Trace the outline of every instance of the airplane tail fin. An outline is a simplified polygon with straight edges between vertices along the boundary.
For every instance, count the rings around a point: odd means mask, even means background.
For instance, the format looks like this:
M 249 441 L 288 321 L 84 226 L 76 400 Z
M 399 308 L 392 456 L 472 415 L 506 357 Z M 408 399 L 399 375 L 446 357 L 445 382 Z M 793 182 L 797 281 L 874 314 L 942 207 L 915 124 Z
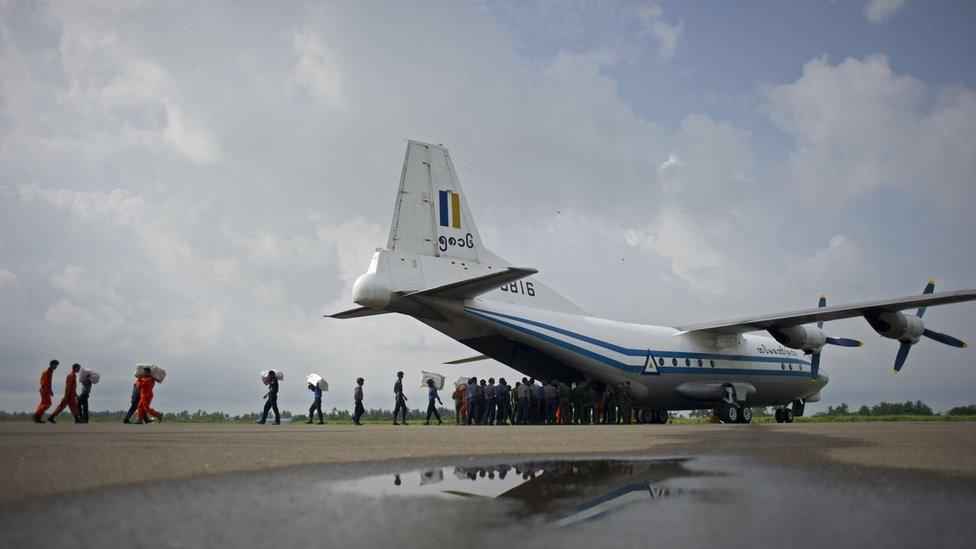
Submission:
M 482 263 L 490 263 L 490 252 L 485 250 L 447 149 L 442 146 L 410 140 L 408 144 L 387 245 L 387 249 L 393 252 L 452 258 Z
M 464 300 L 477 298 L 584 315 L 584 310 L 531 276 L 537 272 L 533 269 L 517 268 L 485 248 L 447 149 L 442 146 L 412 140 L 408 143 L 386 249 L 377 249 L 368 270 L 354 285 L 354 301 L 368 309 L 410 311 L 407 303 L 426 298 L 455 299 Z M 370 314 L 365 310 L 356 309 L 335 314 L 334 318 L 353 318 Z

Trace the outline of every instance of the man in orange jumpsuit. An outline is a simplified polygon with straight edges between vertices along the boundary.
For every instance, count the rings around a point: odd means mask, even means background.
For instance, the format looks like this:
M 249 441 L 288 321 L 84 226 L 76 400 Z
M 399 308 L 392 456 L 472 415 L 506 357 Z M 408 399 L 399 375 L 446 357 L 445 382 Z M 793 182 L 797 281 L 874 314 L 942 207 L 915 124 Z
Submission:
M 140 400 L 138 410 L 138 424 L 149 423 L 153 421 L 147 417 L 147 414 L 156 417 L 159 421 L 161 418 L 161 414 L 150 406 L 153 396 L 153 389 L 156 382 L 151 373 L 151 369 L 147 367 L 143 371 L 143 376 L 136 382 L 140 392 Z
M 35 423 L 43 423 L 43 415 L 51 407 L 53 396 L 52 382 L 53 374 L 59 364 L 59 360 L 51 360 L 48 368 L 43 371 L 40 378 L 39 388 L 40 396 L 40 403 L 37 408 L 33 417 Z
M 80 364 L 76 363 L 72 367 L 72 371 L 66 376 L 65 391 L 64 395 L 59 404 L 50 415 L 47 420 L 50 423 L 55 423 L 55 418 L 68 406 L 76 423 L 79 422 L 79 411 L 76 392 L 77 382 L 77 373 L 81 368 Z

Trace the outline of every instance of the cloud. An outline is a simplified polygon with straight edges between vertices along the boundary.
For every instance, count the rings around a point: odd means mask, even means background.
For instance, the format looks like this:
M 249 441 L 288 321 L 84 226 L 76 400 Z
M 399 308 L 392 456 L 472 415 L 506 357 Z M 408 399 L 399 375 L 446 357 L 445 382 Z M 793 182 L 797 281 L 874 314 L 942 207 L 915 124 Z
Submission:
M 864 8 L 864 13 L 866 18 L 871 24 L 878 25 L 882 24 L 897 12 L 904 8 L 908 0 L 869 0 Z
M 342 107 L 345 101 L 342 91 L 342 77 L 338 67 L 334 53 L 323 44 L 321 40 L 307 31 L 296 31 L 293 36 L 293 44 L 295 52 L 298 56 L 298 60 L 294 68 L 293 77 L 295 83 L 305 88 L 317 101 L 320 105 Z
M 976 172 L 976 92 L 960 87 L 933 89 L 910 76 L 894 74 L 886 57 L 870 56 L 862 60 L 848 58 L 833 66 L 824 56 L 805 63 L 802 76 L 796 82 L 773 87 L 766 94 L 769 117 L 780 129 L 795 139 L 795 146 L 790 155 L 791 184 L 806 198 L 830 197 L 826 204 L 844 206 L 875 191 L 902 192 L 925 197 L 951 209 L 975 198 L 971 175 Z
M 676 24 L 672 25 L 665 20 L 662 8 L 656 4 L 639 5 L 635 10 L 635 14 L 646 32 L 654 36 L 659 45 L 659 55 L 666 60 L 672 59 L 678 47 L 685 22 L 680 21 Z

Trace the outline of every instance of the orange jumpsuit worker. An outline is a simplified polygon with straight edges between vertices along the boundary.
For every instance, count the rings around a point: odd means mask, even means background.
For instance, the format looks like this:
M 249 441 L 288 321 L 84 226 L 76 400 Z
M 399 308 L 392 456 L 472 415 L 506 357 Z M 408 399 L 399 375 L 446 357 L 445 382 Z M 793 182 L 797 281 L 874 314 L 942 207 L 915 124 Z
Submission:
M 47 420 L 50 423 L 55 423 L 55 418 L 68 406 L 76 423 L 79 423 L 79 410 L 76 391 L 77 383 L 77 374 L 81 368 L 80 364 L 76 363 L 72 365 L 72 370 L 66 377 L 65 388 L 65 392 L 63 397 L 59 404 L 50 415 Z
M 140 396 L 138 411 L 138 419 L 137 423 L 141 424 L 153 422 L 148 418 L 147 414 L 154 416 L 159 420 L 161 419 L 161 414 L 150 406 L 153 396 L 153 389 L 156 382 L 151 375 L 151 368 L 145 368 L 143 372 L 143 377 L 139 378 L 136 383 L 139 388 Z
M 57 368 L 59 364 L 59 360 L 51 360 L 48 368 L 43 371 L 41 375 L 39 385 L 40 399 L 40 403 L 36 409 L 33 419 L 35 423 L 43 423 L 43 415 L 49 409 L 52 404 L 53 394 L 52 383 L 53 373 Z

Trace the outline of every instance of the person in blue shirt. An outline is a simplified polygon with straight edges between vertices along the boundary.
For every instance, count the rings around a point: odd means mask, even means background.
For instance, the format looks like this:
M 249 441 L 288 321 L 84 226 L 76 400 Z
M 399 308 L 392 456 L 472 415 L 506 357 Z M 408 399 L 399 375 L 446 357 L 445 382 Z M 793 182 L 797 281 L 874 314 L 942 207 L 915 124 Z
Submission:
M 263 397 L 266 401 L 264 405 L 263 412 L 260 420 L 257 421 L 258 424 L 265 424 L 267 419 L 268 413 L 273 410 L 275 417 L 274 425 L 280 425 L 280 415 L 277 403 L 277 399 L 279 388 L 279 384 L 275 370 L 269 370 L 268 374 L 269 380 L 267 393 Z
M 477 383 L 477 379 L 473 377 L 469 379 L 467 388 L 465 392 L 467 403 L 467 418 L 466 425 L 472 425 L 472 423 L 480 425 L 479 410 L 477 400 L 478 393 L 480 389 Z
M 443 423 L 435 405 L 435 399 L 438 404 L 444 405 L 443 404 L 434 385 L 434 381 L 432 379 L 428 379 L 426 384 L 428 388 L 429 402 L 427 410 L 425 425 L 429 425 L 432 413 L 436 418 L 439 426 Z
M 408 425 L 406 419 L 408 410 L 406 404 L 407 398 L 403 392 L 402 381 L 404 373 L 401 371 L 397 373 L 397 379 L 394 385 L 395 405 L 393 417 L 393 425 L 401 425 L 397 421 L 398 413 L 402 414 L 402 425 Z
M 322 391 L 318 386 L 308 382 L 308 389 L 312 391 L 314 396 L 313 402 L 309 410 L 309 415 L 307 424 L 312 424 L 314 414 L 317 410 L 319 420 L 318 425 L 324 425 L 322 409 L 321 407 Z

